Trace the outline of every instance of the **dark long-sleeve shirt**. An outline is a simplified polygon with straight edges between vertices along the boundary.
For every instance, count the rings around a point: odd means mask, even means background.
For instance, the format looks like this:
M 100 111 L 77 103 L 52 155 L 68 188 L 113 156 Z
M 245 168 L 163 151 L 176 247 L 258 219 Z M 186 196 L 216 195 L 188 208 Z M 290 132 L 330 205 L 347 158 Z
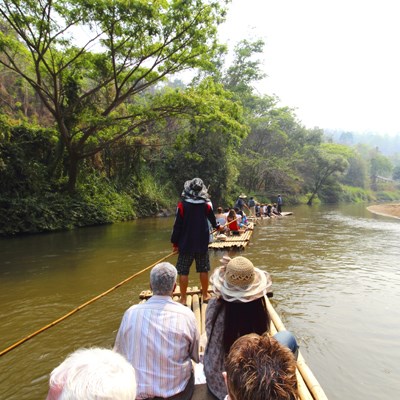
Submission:
M 178 244 L 179 252 L 183 254 L 192 253 L 205 253 L 208 251 L 209 237 L 209 229 L 208 220 L 213 228 L 217 228 L 217 223 L 211 204 L 207 202 L 199 203 L 193 203 L 184 200 L 178 203 L 175 221 L 171 238 L 171 242 L 177 246 Z

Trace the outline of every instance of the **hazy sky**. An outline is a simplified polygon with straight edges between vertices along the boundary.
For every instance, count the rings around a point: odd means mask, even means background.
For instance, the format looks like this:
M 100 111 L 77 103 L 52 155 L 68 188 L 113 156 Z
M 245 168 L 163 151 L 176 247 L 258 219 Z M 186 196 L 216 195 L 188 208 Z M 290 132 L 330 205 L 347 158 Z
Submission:
M 233 46 L 241 38 L 262 38 L 266 43 L 264 53 L 261 58 L 267 78 L 255 86 L 260 93 L 275 94 L 281 99 L 282 104 L 295 108 L 298 117 L 306 127 L 334 128 L 355 131 L 372 131 L 391 134 L 400 132 L 400 22 L 400 0 L 329 0 L 232 0 L 227 21 L 220 29 L 221 38 Z

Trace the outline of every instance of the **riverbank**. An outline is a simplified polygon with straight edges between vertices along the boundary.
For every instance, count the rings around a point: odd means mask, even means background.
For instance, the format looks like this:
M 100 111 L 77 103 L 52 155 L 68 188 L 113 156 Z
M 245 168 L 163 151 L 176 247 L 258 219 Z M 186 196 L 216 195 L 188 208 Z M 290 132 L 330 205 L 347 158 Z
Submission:
M 396 204 L 383 204 L 375 205 L 367 207 L 368 208 L 366 209 L 375 214 L 391 217 L 395 218 L 400 219 L 400 203 Z

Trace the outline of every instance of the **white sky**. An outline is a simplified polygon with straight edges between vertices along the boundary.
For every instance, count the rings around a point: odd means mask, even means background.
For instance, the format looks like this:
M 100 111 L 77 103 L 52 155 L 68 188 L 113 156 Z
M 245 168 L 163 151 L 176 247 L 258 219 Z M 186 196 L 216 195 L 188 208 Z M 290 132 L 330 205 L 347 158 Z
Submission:
M 400 0 L 233 0 L 229 7 L 227 22 L 220 28 L 221 40 L 233 46 L 241 39 L 262 38 L 266 44 L 262 59 L 267 78 L 255 86 L 260 93 L 275 94 L 280 98 L 283 105 L 295 108 L 299 120 L 308 128 L 318 127 L 362 132 L 366 131 L 393 134 L 400 132 Z

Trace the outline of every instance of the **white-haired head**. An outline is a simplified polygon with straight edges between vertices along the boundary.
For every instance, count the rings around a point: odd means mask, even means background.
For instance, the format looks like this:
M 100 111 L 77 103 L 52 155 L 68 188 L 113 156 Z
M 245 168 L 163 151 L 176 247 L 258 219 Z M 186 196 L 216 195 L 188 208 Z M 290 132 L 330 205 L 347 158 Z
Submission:
M 163 262 L 158 264 L 151 270 L 150 277 L 150 284 L 154 295 L 169 295 L 173 292 L 174 288 L 176 282 L 177 272 L 176 268 L 171 264 L 167 262 Z
M 51 372 L 49 383 L 49 389 L 47 400 L 134 400 L 136 397 L 136 384 L 135 371 L 132 365 L 121 355 L 111 350 L 99 348 L 91 348 L 87 349 L 80 349 L 71 354 L 57 367 Z

